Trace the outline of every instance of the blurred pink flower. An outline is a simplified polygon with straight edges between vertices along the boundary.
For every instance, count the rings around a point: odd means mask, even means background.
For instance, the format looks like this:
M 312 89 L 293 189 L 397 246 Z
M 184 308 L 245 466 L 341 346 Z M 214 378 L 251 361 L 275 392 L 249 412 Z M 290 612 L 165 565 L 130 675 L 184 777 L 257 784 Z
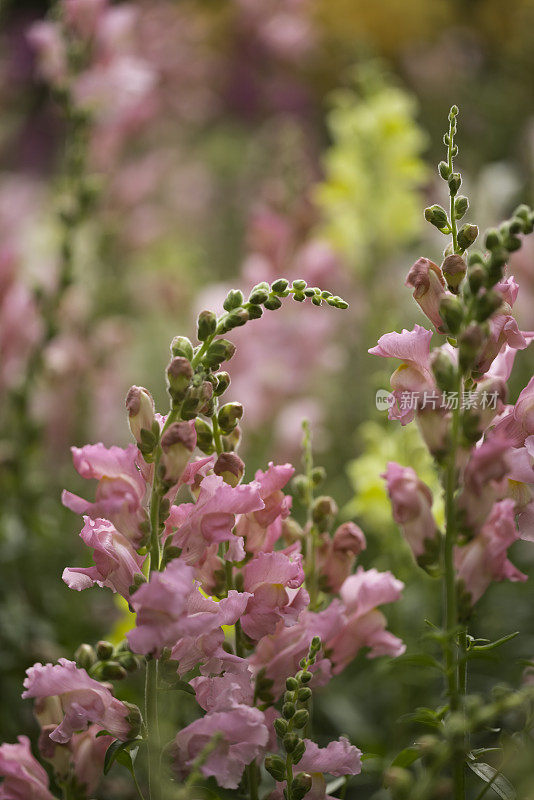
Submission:
M 295 471 L 291 464 L 275 465 L 270 461 L 267 471 L 258 470 L 255 475 L 255 482 L 259 487 L 259 493 L 264 506 L 258 510 L 247 513 L 238 520 L 236 528 L 237 535 L 244 538 L 246 550 L 253 553 L 271 551 L 281 535 L 281 527 L 280 522 L 288 516 L 291 508 L 292 498 L 284 494 L 282 490 L 290 480 Z
M 346 737 L 342 737 L 338 740 L 332 741 L 324 748 L 319 748 L 317 743 L 305 738 L 306 750 L 298 766 L 299 771 L 310 773 L 321 773 L 336 776 L 355 775 L 361 773 L 361 751 L 350 743 Z
M 220 712 L 214 711 L 197 720 L 181 730 L 175 738 L 172 748 L 175 770 L 179 778 L 183 780 L 191 769 L 195 760 L 217 733 L 222 737 L 214 749 L 200 769 L 205 777 L 214 776 L 221 787 L 236 790 L 245 767 L 258 757 L 262 755 L 268 742 L 269 737 L 264 714 L 259 709 L 237 704 L 233 709 Z
M 429 487 L 419 479 L 415 471 L 410 467 L 404 467 L 394 462 L 389 462 L 386 471 L 382 476 L 386 480 L 388 493 L 391 500 L 394 520 L 401 528 L 404 535 L 416 559 L 423 555 L 428 545 L 437 541 L 439 534 L 432 512 L 433 497 Z
M 340 525 L 332 538 L 327 532 L 322 535 L 317 552 L 317 562 L 321 585 L 325 586 L 330 592 L 337 593 L 345 580 L 351 573 L 357 555 L 367 547 L 365 537 L 359 526 L 352 522 L 347 522 Z
M 0 747 L 0 777 L 4 779 L 0 787 L 0 799 L 5 800 L 54 800 L 54 796 L 49 790 L 49 779 L 46 771 L 31 753 L 30 742 L 26 736 L 19 736 L 16 744 L 3 743 Z
M 507 558 L 507 550 L 519 537 L 514 518 L 514 504 L 512 500 L 506 499 L 495 504 L 491 513 L 478 534 L 463 547 L 458 546 L 455 550 L 455 564 L 458 578 L 463 584 L 465 591 L 469 594 L 472 605 L 476 603 L 493 581 L 509 580 L 514 582 L 527 580 L 527 576 L 520 572 Z
M 446 285 L 440 269 L 436 264 L 426 258 L 419 258 L 411 268 L 406 279 L 406 285 L 414 289 L 413 296 L 423 312 L 434 325 L 437 332 L 444 333 L 443 322 L 440 313 L 440 301 L 451 293 L 446 292 Z

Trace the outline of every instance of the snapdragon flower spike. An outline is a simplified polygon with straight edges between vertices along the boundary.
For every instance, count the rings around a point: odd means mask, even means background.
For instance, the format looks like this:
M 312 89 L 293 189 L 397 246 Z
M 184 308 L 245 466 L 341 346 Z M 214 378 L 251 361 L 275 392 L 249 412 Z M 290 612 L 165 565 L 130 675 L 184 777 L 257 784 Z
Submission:
M 84 669 L 79 669 L 74 662 L 61 658 L 57 665 L 49 664 L 43 665 L 39 663 L 28 669 L 24 685 L 23 699 L 30 698 L 39 699 L 58 696 L 61 704 L 64 716 L 60 724 L 49 735 L 53 741 L 64 744 L 70 740 L 74 733 L 86 730 L 90 723 L 94 723 L 118 739 L 125 741 L 136 736 L 139 730 L 140 718 L 138 710 L 116 699 L 107 687 L 90 677 Z

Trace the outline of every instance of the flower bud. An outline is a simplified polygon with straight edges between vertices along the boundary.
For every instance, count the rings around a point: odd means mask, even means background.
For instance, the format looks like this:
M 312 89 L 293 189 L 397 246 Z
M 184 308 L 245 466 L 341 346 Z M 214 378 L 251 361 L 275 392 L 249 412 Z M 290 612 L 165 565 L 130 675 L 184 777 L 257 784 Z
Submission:
M 486 273 L 483 264 L 479 263 L 475 263 L 469 268 L 468 277 L 468 282 L 472 293 L 476 294 L 483 285 L 486 277 Z
M 460 187 L 462 182 L 461 175 L 458 173 L 451 173 L 448 178 L 448 184 L 450 193 L 452 196 L 456 195 Z
M 78 667 L 88 670 L 96 663 L 97 657 L 94 648 L 90 645 L 86 643 L 82 643 L 77 649 L 74 654 L 74 658 Z
M 262 282 L 253 287 L 249 296 L 249 302 L 256 305 L 260 305 L 264 303 L 268 298 L 270 293 L 270 288 L 268 283 Z
M 314 501 L 312 509 L 312 518 L 314 523 L 316 524 L 320 531 L 325 531 L 332 523 L 338 512 L 338 508 L 333 498 L 326 496 L 320 496 Z
M 227 295 L 223 304 L 224 311 L 230 312 L 242 306 L 244 301 L 243 293 L 239 290 L 230 290 Z
M 194 426 L 186 422 L 174 422 L 165 430 L 161 438 L 161 446 L 162 450 L 161 463 L 164 469 L 164 480 L 167 484 L 174 485 L 178 482 L 184 471 L 196 445 L 196 432 Z
M 211 343 L 205 356 L 206 363 L 213 369 L 218 369 L 222 363 L 231 359 L 235 352 L 235 345 L 226 339 L 218 339 Z
M 451 173 L 451 169 L 446 161 L 440 161 L 438 165 L 438 171 L 440 175 L 444 180 L 448 180 Z
M 206 340 L 215 334 L 217 326 L 217 318 L 215 313 L 209 310 L 205 310 L 199 313 L 197 321 L 197 337 L 199 341 L 204 341 Z
M 439 311 L 447 329 L 453 335 L 459 331 L 463 320 L 463 308 L 458 298 L 451 296 L 445 296 L 441 301 L 439 307 Z
M 100 676 L 105 680 L 123 680 L 127 675 L 126 669 L 116 661 L 108 661 L 103 663 L 100 672 Z
M 277 734 L 282 737 L 287 733 L 288 727 L 288 721 L 280 717 L 275 719 L 274 724 L 275 729 Z
M 457 219 L 461 219 L 467 211 L 469 206 L 468 198 L 462 195 L 458 195 L 455 199 L 454 205 Z
M 491 251 L 501 246 L 501 238 L 498 230 L 494 228 L 491 228 L 487 230 L 485 237 L 485 248 Z
M 312 694 L 312 690 L 308 687 L 302 687 L 298 689 L 297 698 L 300 702 L 307 702 L 311 698 Z
M 126 718 L 130 725 L 129 738 L 136 738 L 139 734 L 143 720 L 140 710 L 136 705 L 126 701 L 121 702 L 129 709 L 129 713 Z
M 445 296 L 445 283 L 439 267 L 427 258 L 419 258 L 410 269 L 405 284 L 414 288 L 413 296 L 422 310 L 435 326 L 438 331 L 443 331 L 443 321 L 440 315 L 440 302 Z
M 226 332 L 238 327 L 244 326 L 250 318 L 250 314 L 245 308 L 239 308 L 234 311 L 230 312 L 224 321 L 224 329 L 220 332 Z
M 461 249 L 465 250 L 473 244 L 477 238 L 479 233 L 478 228 L 476 225 L 466 223 L 462 226 L 458 232 L 457 237 L 458 244 Z
M 293 780 L 291 790 L 292 797 L 296 800 L 302 800 L 310 790 L 312 786 L 312 777 L 307 773 L 301 773 L 297 774 Z
M 484 332 L 479 323 L 471 322 L 461 336 L 459 342 L 459 364 L 462 371 L 466 371 L 472 367 L 481 351 L 484 341 Z
M 314 675 L 310 672 L 306 670 L 301 670 L 297 673 L 296 677 L 298 681 L 304 684 L 308 683 L 312 680 L 313 676 Z
M 235 488 L 239 484 L 243 476 L 245 467 L 244 463 L 240 457 L 235 453 L 231 452 L 225 452 L 220 454 L 214 466 L 214 473 L 223 477 L 224 482 Z
M 215 377 L 217 380 L 214 390 L 215 396 L 220 396 L 225 393 L 228 388 L 230 384 L 230 377 L 228 373 L 224 371 L 216 374 Z
M 293 677 L 288 677 L 286 680 L 286 689 L 289 691 L 294 691 L 298 689 L 298 681 Z
M 243 406 L 239 403 L 234 402 L 232 403 L 228 403 L 221 407 L 218 414 L 218 422 L 221 429 L 224 434 L 228 434 L 236 427 L 238 422 L 243 417 Z
M 209 424 L 204 420 L 198 417 L 195 420 L 195 428 L 197 436 L 197 447 L 203 452 L 208 455 L 211 455 L 215 449 L 213 441 L 213 433 Z
M 458 294 L 460 284 L 461 284 L 466 274 L 467 266 L 461 255 L 453 254 L 445 258 L 442 265 L 442 272 L 449 290 L 455 294 Z
M 275 755 L 270 755 L 265 758 L 265 768 L 274 779 L 275 781 L 280 782 L 284 780 L 286 776 L 286 768 L 285 761 L 282 757 Z
M 292 753 L 292 760 L 294 765 L 298 764 L 301 760 L 304 754 L 306 749 L 306 745 L 304 740 L 300 739 L 299 740 Z
M 251 304 L 248 309 L 245 310 L 248 315 L 248 319 L 252 320 L 255 319 L 259 319 L 263 314 L 263 310 L 260 305 L 253 305 Z
M 282 707 L 282 713 L 283 717 L 287 720 L 291 719 L 295 713 L 295 707 L 293 703 L 287 702 Z
M 334 551 L 343 552 L 349 552 L 357 555 L 366 549 L 366 540 L 362 530 L 353 522 L 349 521 L 340 525 L 335 532 L 332 543 Z M 319 637 L 315 637 L 311 644 L 313 650 L 320 648 L 321 643 Z M 314 644 L 315 640 L 319 641 L 316 648 Z
M 492 290 L 484 291 L 484 292 L 476 298 L 475 311 L 475 319 L 479 322 L 483 322 L 493 315 L 503 304 L 503 300 L 502 295 Z
M 153 398 L 145 388 L 137 386 L 132 386 L 128 392 L 125 403 L 129 416 L 129 426 L 132 434 L 139 444 L 141 441 L 141 433 L 142 429 L 150 431 L 155 420 L 155 411 Z
M 295 714 L 292 720 L 294 727 L 298 729 L 301 729 L 305 727 L 309 720 L 309 712 L 305 709 L 299 709 Z
M 193 375 L 193 370 L 191 364 L 187 358 L 178 356 L 172 359 L 167 368 L 167 374 L 168 390 L 171 397 L 174 402 L 180 402 L 185 396 Z
M 113 654 L 114 650 L 113 645 L 109 642 L 102 640 L 97 643 L 96 648 L 96 653 L 98 660 L 104 661 L 110 659 Z
M 287 753 L 291 753 L 295 748 L 300 738 L 297 734 L 293 733 L 287 733 L 283 739 L 283 746 Z
M 281 278 L 272 283 L 271 288 L 272 291 L 278 294 L 283 293 L 288 289 L 289 283 L 287 279 Z
M 194 354 L 192 343 L 190 341 L 187 337 L 177 336 L 173 338 L 171 345 L 171 355 L 174 357 L 183 357 L 190 361 L 192 361 Z
M 431 367 L 439 389 L 444 392 L 453 392 L 456 388 L 456 369 L 449 356 L 442 350 L 438 348 L 431 353 Z
M 275 310 L 279 309 L 282 305 L 282 303 L 279 297 L 274 296 L 270 297 L 265 301 L 264 306 L 267 310 Z
M 133 672 L 137 670 L 139 666 L 139 663 L 134 654 L 128 651 L 124 651 L 118 655 L 117 659 L 119 664 L 128 672 Z

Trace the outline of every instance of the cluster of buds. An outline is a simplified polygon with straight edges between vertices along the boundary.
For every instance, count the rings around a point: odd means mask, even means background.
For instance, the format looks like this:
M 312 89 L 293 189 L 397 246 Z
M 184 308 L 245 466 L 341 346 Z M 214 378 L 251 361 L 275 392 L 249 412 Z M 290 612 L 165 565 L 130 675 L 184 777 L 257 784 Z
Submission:
M 311 642 L 308 655 L 299 662 L 300 669 L 295 675 L 286 679 L 286 690 L 283 697 L 282 716 L 276 719 L 274 725 L 286 756 L 272 755 L 265 757 L 265 768 L 277 782 L 285 781 L 284 796 L 285 800 L 303 800 L 313 784 L 310 775 L 303 772 L 293 775 L 293 766 L 298 765 L 304 755 L 306 748 L 305 741 L 298 732 L 306 728 L 309 722 L 308 704 L 312 696 L 312 691 L 309 684 L 313 676 L 309 668 L 315 663 L 317 655 L 321 647 L 321 639 L 316 635 Z
M 126 641 L 121 642 L 116 648 L 111 642 L 101 640 L 94 647 L 86 643 L 80 645 L 74 655 L 77 666 L 86 670 L 90 676 L 100 681 L 108 681 L 121 680 L 127 677 L 128 673 L 135 672 L 139 667 L 139 660 L 131 651 Z

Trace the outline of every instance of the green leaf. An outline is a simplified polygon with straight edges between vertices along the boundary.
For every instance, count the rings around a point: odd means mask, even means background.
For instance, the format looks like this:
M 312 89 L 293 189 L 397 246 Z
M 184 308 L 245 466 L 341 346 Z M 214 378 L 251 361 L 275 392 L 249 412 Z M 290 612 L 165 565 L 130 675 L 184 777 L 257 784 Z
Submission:
M 432 655 L 425 653 L 419 653 L 417 654 L 409 654 L 398 657 L 395 661 L 396 664 L 401 663 L 416 666 L 420 666 L 424 668 L 434 668 L 441 672 L 445 672 L 443 666 Z
M 107 750 L 105 755 L 103 772 L 107 775 L 115 760 L 125 766 L 131 771 L 133 771 L 133 765 L 139 748 L 139 744 L 142 740 L 139 736 L 135 739 L 128 740 L 124 742 L 117 740 L 111 743 Z M 131 747 L 136 743 L 136 747 Z
M 437 728 L 441 727 L 441 718 L 440 714 L 432 709 L 424 707 L 420 707 L 416 709 L 416 711 L 402 716 L 401 721 L 408 721 L 426 725 L 430 727 Z
M 519 635 L 519 631 L 517 631 L 487 644 L 479 645 L 474 645 L 470 652 L 484 652 L 492 650 L 498 647 L 515 638 Z
M 403 750 L 396 756 L 391 765 L 392 766 L 405 768 L 410 766 L 422 756 L 419 751 L 416 747 L 408 747 Z
M 503 800 L 517 800 L 517 795 L 515 789 L 507 778 L 501 773 L 489 764 L 483 762 L 479 762 L 468 760 L 468 766 L 473 772 L 486 783 L 491 783 L 491 789 Z

